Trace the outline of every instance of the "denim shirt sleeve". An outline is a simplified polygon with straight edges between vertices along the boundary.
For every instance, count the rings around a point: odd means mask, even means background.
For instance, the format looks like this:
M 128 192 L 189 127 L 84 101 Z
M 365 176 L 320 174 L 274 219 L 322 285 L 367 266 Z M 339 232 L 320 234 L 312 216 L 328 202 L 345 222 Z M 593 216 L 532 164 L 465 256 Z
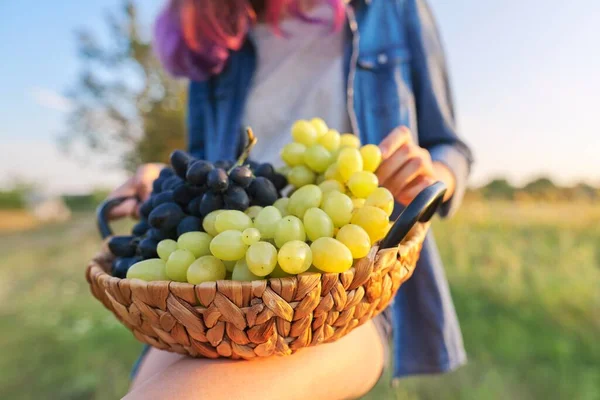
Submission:
M 450 217 L 458 208 L 464 194 L 471 165 L 473 161 L 471 150 L 459 137 L 456 131 L 455 115 L 444 52 L 434 18 L 425 0 L 407 0 L 405 4 L 409 45 L 412 57 L 412 77 L 417 113 L 417 120 L 419 136 L 419 144 L 430 152 L 433 161 L 442 163 L 448 167 L 455 177 L 456 183 L 455 191 L 452 197 L 440 207 L 440 217 Z

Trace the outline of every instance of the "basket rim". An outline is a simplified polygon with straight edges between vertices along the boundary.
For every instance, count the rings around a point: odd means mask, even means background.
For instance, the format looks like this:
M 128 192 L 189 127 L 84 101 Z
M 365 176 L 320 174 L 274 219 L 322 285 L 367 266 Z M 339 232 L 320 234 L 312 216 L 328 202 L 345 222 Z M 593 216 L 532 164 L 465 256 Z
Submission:
M 170 280 L 146 281 L 138 279 L 120 278 L 112 276 L 103 265 L 106 265 L 107 261 L 111 260 L 115 257 L 106 247 L 93 257 L 86 269 L 86 278 L 91 284 L 93 270 L 101 270 L 93 274 L 97 280 L 99 275 L 106 275 L 112 280 L 116 280 L 119 285 L 140 282 L 146 284 L 153 284 L 153 286 L 167 286 L 175 284 L 182 288 L 208 285 L 212 285 L 225 282 L 234 282 L 250 284 L 257 282 L 291 281 L 303 276 L 314 275 L 328 276 L 350 274 L 355 274 L 355 265 L 343 272 L 311 272 L 307 271 L 291 276 L 277 278 L 276 277 L 250 281 L 233 281 L 229 279 L 205 282 L 198 284 Z M 372 245 L 367 256 L 355 260 L 354 264 L 366 259 L 365 263 L 371 258 L 375 259 L 382 253 L 396 251 L 398 258 L 409 252 L 412 247 L 419 245 L 419 237 L 427 232 L 430 222 L 422 223 L 418 222 L 415 226 L 409 233 L 404 240 L 395 247 L 384 249 L 379 249 L 380 240 Z M 107 237 L 104 242 L 106 244 L 111 237 Z

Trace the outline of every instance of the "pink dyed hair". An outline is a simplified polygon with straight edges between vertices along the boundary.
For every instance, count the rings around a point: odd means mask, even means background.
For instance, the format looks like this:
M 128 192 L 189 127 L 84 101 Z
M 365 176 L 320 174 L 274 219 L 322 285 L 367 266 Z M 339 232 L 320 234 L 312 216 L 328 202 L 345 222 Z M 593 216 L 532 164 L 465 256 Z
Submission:
M 195 80 L 205 80 L 210 76 L 221 72 L 229 56 L 230 51 L 239 50 L 243 44 L 249 30 L 256 21 L 256 15 L 250 0 L 170 0 L 166 7 L 159 15 L 156 21 L 154 36 L 154 48 L 165 69 L 171 74 L 178 77 L 185 77 Z M 309 23 L 321 23 L 325 22 L 308 17 L 301 11 L 298 0 L 265 0 L 265 18 L 277 34 L 283 35 L 279 27 L 280 16 L 285 11 Z M 326 2 L 332 7 L 334 14 L 332 29 L 337 30 L 341 28 L 344 17 L 344 0 L 316 0 Z

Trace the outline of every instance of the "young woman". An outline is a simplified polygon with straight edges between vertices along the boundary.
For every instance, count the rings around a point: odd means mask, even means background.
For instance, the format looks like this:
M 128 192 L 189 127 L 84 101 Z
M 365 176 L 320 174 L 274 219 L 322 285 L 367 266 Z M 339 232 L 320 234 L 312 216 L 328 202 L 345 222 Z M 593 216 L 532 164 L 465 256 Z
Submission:
M 279 165 L 279 151 L 290 139 L 290 127 L 295 120 L 322 117 L 330 127 L 359 136 L 362 142 L 380 144 L 384 160 L 377 173 L 381 184 L 392 192 L 399 204 L 407 204 L 425 187 L 439 179 L 449 188 L 439 215 L 447 218 L 459 207 L 472 161 L 470 150 L 457 135 L 445 61 L 435 24 L 425 0 L 211 0 L 172 0 L 158 18 L 156 26 L 156 49 L 166 69 L 174 75 L 190 78 L 188 121 L 189 151 L 199 158 L 211 160 L 234 159 L 243 143 L 242 127 L 251 125 L 259 140 L 252 158 Z M 372 388 L 390 361 L 395 377 L 451 371 L 466 361 L 460 330 L 434 237 L 429 233 L 413 277 L 402 286 L 389 310 L 336 342 L 306 349 L 288 357 L 273 357 L 253 362 L 193 359 L 153 349 L 146 351 L 138 364 L 128 398 L 338 399 L 357 398 Z M 147 196 L 151 181 L 157 176 L 159 165 L 146 165 L 112 195 L 137 194 Z M 136 204 L 126 202 L 114 211 L 114 217 L 136 214 Z

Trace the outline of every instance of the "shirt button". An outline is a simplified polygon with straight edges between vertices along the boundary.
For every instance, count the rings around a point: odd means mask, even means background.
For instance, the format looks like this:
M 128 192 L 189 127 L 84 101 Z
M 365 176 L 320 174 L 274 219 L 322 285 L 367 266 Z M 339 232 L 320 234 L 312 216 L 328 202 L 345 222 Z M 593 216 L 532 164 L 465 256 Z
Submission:
M 377 58 L 378 63 L 381 64 L 386 64 L 388 60 L 388 58 L 386 54 L 382 53 L 380 53 Z

